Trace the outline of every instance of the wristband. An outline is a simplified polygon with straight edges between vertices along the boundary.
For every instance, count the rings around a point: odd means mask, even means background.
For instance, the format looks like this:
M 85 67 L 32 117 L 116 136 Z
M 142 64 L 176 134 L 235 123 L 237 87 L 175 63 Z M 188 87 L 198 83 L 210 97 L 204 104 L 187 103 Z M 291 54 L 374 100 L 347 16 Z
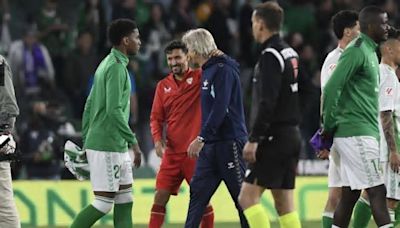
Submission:
M 205 139 L 203 137 L 199 136 L 196 137 L 198 138 L 196 138 L 198 142 L 203 143 L 205 142 Z

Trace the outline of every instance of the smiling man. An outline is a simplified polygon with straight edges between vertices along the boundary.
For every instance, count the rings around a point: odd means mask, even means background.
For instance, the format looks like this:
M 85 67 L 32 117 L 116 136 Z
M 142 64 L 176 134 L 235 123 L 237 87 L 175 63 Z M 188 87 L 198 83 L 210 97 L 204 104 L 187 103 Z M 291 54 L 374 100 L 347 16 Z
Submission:
M 166 211 L 166 205 L 171 195 L 177 195 L 183 179 L 185 179 L 189 185 L 193 175 L 196 160 L 188 157 L 187 153 L 187 149 L 191 141 L 196 138 L 200 130 L 201 118 L 200 91 L 201 73 L 201 69 L 193 70 L 189 68 L 188 49 L 182 41 L 176 40 L 169 43 L 165 49 L 166 56 L 168 65 L 171 70 L 170 74 L 158 83 L 152 107 L 150 119 L 151 131 L 155 146 L 156 153 L 162 160 L 156 181 L 156 191 L 150 217 L 149 228 L 160 228 L 163 224 Z M 213 227 L 214 214 L 210 204 L 205 210 L 202 219 L 201 228 L 209 228 Z M 163 139 L 163 133 L 166 129 L 166 139 Z

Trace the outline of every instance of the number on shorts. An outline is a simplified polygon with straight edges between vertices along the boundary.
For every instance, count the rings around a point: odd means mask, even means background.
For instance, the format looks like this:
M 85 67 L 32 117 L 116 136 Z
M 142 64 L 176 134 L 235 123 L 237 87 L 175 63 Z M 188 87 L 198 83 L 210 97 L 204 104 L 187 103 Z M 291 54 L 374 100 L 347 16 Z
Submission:
M 376 163 L 376 160 L 374 159 L 372 160 L 371 161 L 374 167 L 376 173 L 379 173 L 378 168 L 379 168 Z
M 116 165 L 115 164 L 113 168 L 115 173 L 114 172 L 114 177 L 117 179 L 121 178 L 120 177 L 120 172 L 121 166 Z

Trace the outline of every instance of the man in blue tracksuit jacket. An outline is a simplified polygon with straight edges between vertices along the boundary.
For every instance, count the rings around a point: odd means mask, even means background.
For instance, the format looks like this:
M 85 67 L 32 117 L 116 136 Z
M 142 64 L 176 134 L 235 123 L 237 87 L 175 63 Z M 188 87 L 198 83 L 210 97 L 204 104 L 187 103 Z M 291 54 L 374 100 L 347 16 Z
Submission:
M 195 29 L 186 33 L 182 39 L 188 47 L 190 60 L 195 64 L 201 66 L 203 71 L 201 82 L 202 128 L 200 134 L 189 146 L 188 151 L 190 157 L 198 157 L 195 172 L 190 185 L 190 203 L 185 228 L 198 228 L 204 211 L 210 199 L 222 181 L 224 181 L 238 210 L 241 224 L 242 227 L 249 227 L 238 202 L 238 197 L 244 176 L 245 168 L 245 164 L 242 155 L 242 150 L 247 138 L 247 131 L 245 125 L 241 86 L 239 76 L 239 67 L 238 63 L 227 55 L 215 55 L 217 48 L 211 34 L 206 29 Z

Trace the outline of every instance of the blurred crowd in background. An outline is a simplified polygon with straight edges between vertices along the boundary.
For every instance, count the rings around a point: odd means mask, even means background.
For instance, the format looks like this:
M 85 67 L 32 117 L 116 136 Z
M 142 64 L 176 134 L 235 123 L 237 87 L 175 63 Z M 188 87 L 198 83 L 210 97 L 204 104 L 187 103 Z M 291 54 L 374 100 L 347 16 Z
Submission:
M 259 51 L 252 38 L 251 25 L 252 8 L 261 1 L 252 0 L 62 0 L 0 0 L 1 4 L 0 51 L 8 60 L 13 72 L 15 89 L 21 113 L 17 121 L 16 132 L 19 150 L 22 155 L 22 161 L 14 165 L 14 178 L 43 179 L 72 178 L 63 167 L 63 145 L 68 138 L 80 144 L 81 117 L 86 98 L 90 90 L 95 69 L 103 57 L 108 54 L 110 47 L 107 37 L 107 24 L 115 18 L 130 18 L 137 22 L 141 33 L 142 47 L 139 55 L 132 58 L 128 67 L 132 81 L 130 126 L 136 133 L 145 158 L 150 158 L 153 147 L 149 126 L 149 119 L 156 83 L 169 73 L 163 50 L 165 45 L 173 39 L 178 38 L 187 30 L 199 27 L 207 28 L 213 35 L 218 46 L 222 51 L 234 57 L 241 65 L 242 86 L 245 92 L 244 101 L 248 112 L 251 98 L 250 94 L 250 79 Z M 302 132 L 304 141 L 301 159 L 315 159 L 315 155 L 307 143 L 309 139 L 319 126 L 320 69 L 326 54 L 336 47 L 336 40 L 331 29 L 330 20 L 335 13 L 343 9 L 359 10 L 364 6 L 370 4 L 378 5 L 388 12 L 390 24 L 396 27 L 400 25 L 399 0 L 284 0 L 278 1 L 285 11 L 285 20 L 282 34 L 288 42 L 300 55 L 299 90 L 301 100 Z

